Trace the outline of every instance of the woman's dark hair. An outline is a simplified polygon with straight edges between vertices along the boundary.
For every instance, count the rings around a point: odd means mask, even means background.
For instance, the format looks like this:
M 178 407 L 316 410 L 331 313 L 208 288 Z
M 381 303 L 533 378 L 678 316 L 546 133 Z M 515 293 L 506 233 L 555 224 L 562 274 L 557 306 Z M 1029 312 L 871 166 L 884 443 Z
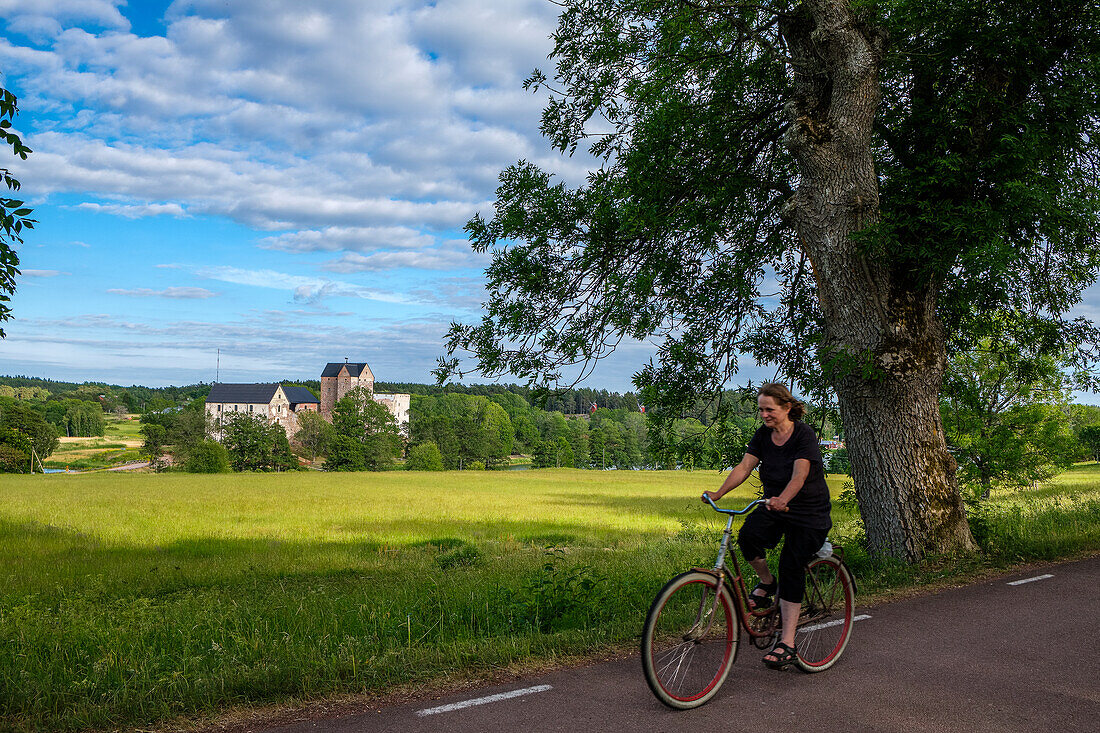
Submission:
M 786 404 L 790 405 L 790 410 L 787 416 L 792 420 L 800 420 L 803 416 L 805 412 L 805 408 L 804 403 L 796 399 L 785 385 L 780 383 L 763 383 L 758 390 L 758 396 L 768 396 L 774 399 L 777 404 Z

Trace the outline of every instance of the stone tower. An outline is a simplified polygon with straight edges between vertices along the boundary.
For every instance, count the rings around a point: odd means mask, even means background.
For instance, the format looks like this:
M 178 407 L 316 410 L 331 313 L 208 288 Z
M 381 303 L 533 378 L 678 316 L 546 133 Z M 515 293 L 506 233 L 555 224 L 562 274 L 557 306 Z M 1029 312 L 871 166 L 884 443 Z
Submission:
M 372 395 L 374 391 L 374 375 L 366 363 L 346 363 L 328 363 L 323 371 L 321 378 L 320 412 L 322 416 L 331 421 L 332 413 L 336 403 L 351 390 L 357 387 L 365 387 Z

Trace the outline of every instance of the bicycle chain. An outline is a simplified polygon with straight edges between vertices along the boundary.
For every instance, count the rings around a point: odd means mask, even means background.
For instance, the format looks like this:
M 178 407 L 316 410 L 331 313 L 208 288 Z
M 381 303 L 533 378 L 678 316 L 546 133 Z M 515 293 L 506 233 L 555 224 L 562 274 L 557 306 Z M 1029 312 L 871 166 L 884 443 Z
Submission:
M 762 636 L 751 636 L 752 644 L 759 649 L 771 649 L 778 636 L 778 625 L 776 617 L 777 614 L 770 614 L 766 616 L 753 617 L 750 623 L 753 632 L 762 633 L 766 634 Z

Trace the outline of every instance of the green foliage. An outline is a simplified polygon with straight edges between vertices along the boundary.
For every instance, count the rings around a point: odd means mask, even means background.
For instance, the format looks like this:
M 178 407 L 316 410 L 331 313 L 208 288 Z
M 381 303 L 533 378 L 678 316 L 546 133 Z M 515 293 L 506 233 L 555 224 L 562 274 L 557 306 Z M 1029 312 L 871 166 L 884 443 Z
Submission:
M 507 409 L 487 397 L 458 394 L 414 397 L 411 407 L 413 415 L 411 429 L 414 442 L 435 442 L 441 453 L 444 467 L 448 469 L 464 469 L 472 462 L 479 462 L 488 467 L 494 467 L 506 464 L 515 440 L 515 431 Z M 530 407 L 518 396 L 513 400 L 507 400 L 509 407 L 517 414 Z
M 484 374 L 516 373 L 541 384 L 557 382 L 563 367 L 600 358 L 624 338 L 662 337 L 660 364 L 643 370 L 638 382 L 660 388 L 647 398 L 680 408 L 721 386 L 735 370 L 738 352 L 764 363 L 778 363 L 816 394 L 813 353 L 823 333 L 808 265 L 783 213 L 798 182 L 785 133 L 796 123 L 782 111 L 791 91 L 790 57 L 781 50 L 799 28 L 790 3 L 712 5 L 616 0 L 602 3 L 564 1 L 552 55 L 558 67 L 553 84 L 537 69 L 526 86 L 555 88 L 541 122 L 551 146 L 568 153 L 584 142 L 607 163 L 581 187 L 573 190 L 522 160 L 501 173 L 493 218 L 476 217 L 466 226 L 475 250 L 496 252 L 489 273 L 488 317 L 480 324 L 453 328 L 450 347 L 473 351 Z M 904 0 L 860 8 L 860 30 L 872 45 L 890 37 L 879 71 L 884 91 L 874 137 L 866 141 L 882 182 L 865 217 L 882 221 L 865 235 L 865 257 L 895 275 L 899 294 L 934 292 L 953 347 L 965 348 L 986 334 L 1006 312 L 1017 335 L 1030 335 L 1045 353 L 1062 352 L 1096 335 L 1087 323 L 1062 318 L 1096 274 L 1100 259 L 1098 240 L 1097 146 L 1100 142 L 1100 13 L 1095 4 L 1063 1 L 1039 5 L 1021 0 L 993 5 L 976 0 L 930 3 Z M 762 296 L 769 268 L 781 288 L 773 311 Z M 839 344 L 823 350 L 822 358 L 849 353 Z M 603 134 L 587 135 L 593 119 L 602 119 Z M 528 336 L 521 348 L 508 349 L 518 336 Z
M 162 425 L 155 423 L 151 423 L 142 425 L 141 432 L 144 438 L 142 447 L 142 451 L 149 459 L 155 465 L 164 454 L 167 444 L 167 429 Z
M 184 471 L 191 473 L 230 473 L 230 458 L 228 450 L 218 442 L 211 440 L 203 440 L 192 447 L 186 460 L 183 465 Z
M 33 211 L 24 205 L 23 201 L 10 198 L 0 197 L 0 323 L 11 318 L 11 308 L 7 305 L 16 289 L 15 279 L 20 273 L 18 266 L 20 261 L 15 250 L 16 246 L 23 243 L 22 235 L 23 229 L 32 229 L 36 222 L 28 217 Z M 0 86 L 0 141 L 23 161 L 31 151 L 11 128 L 18 111 L 17 97 Z M 13 177 L 7 168 L 0 167 L 0 180 L 8 190 L 17 191 L 20 187 L 19 181 Z M 0 327 L 0 339 L 5 337 L 5 331 Z
M 511 612 L 517 623 L 532 625 L 541 633 L 548 633 L 578 624 L 578 616 L 590 614 L 599 606 L 597 600 L 607 579 L 596 574 L 593 568 L 587 565 L 575 565 L 566 562 L 563 548 L 550 548 L 546 550 L 547 560 L 538 572 L 526 580 L 520 591 L 512 597 Z
M 839 448 L 829 452 L 830 456 L 828 469 L 829 473 L 846 474 L 851 474 L 851 465 L 848 453 L 847 448 Z
M 7 462 L 12 465 L 17 465 L 15 452 L 22 452 L 30 455 L 33 450 L 41 460 L 45 460 L 58 447 L 59 442 L 55 429 L 33 408 L 6 398 L 0 398 L 0 445 L 7 445 L 9 449 Z
M 471 567 L 481 564 L 483 560 L 481 553 L 475 545 L 460 542 L 458 546 L 452 547 L 437 555 L 434 560 L 435 565 L 442 570 L 452 570 L 456 568 L 464 568 Z
M 1088 452 L 1091 458 L 1100 463 L 1100 423 L 1083 427 L 1078 433 L 1078 439 Z
M 29 450 L 21 450 L 18 446 L 24 442 L 21 435 L 17 436 L 5 435 L 5 431 L 0 431 L 0 473 L 24 473 L 29 472 L 31 465 L 31 456 Z
M 440 471 L 444 470 L 442 455 L 438 447 L 434 442 L 428 441 L 411 447 L 405 465 L 406 470 L 421 471 Z
M 192 450 L 205 441 L 212 428 L 211 422 L 205 410 L 205 400 L 201 398 L 195 398 L 182 409 L 168 413 L 164 416 L 167 429 L 166 439 L 173 448 L 173 455 L 177 461 L 186 462 Z
M 327 456 L 324 468 L 328 471 L 362 471 L 366 469 L 366 461 L 362 443 L 351 436 L 337 433 L 329 443 Z
M 103 411 L 99 403 L 72 399 L 68 399 L 58 403 L 48 403 L 47 410 L 53 405 L 57 405 L 64 410 L 60 422 L 55 422 L 67 436 L 100 436 L 104 434 L 105 422 Z
M 334 427 L 318 413 L 311 411 L 305 411 L 298 414 L 298 430 L 295 434 L 294 439 L 311 456 L 311 460 L 315 461 L 318 455 L 327 453 L 332 441 L 336 434 Z
M 986 339 L 970 351 L 958 354 L 952 359 L 945 383 L 942 410 L 946 436 L 959 464 L 959 480 L 981 496 L 987 496 L 992 486 L 1028 486 L 1048 480 L 1071 466 L 1079 446 L 1069 426 L 1063 372 L 1051 357 L 1038 356 L 1025 362 L 1013 359 L 1024 347 L 1010 350 L 1008 356 Z
M 330 460 L 327 466 L 332 462 L 332 455 L 336 454 L 336 464 L 341 467 L 333 470 L 363 470 L 351 467 L 359 465 L 371 471 L 384 470 L 392 466 L 403 447 L 403 441 L 394 417 L 386 407 L 376 402 L 368 390 L 361 387 L 352 390 L 337 402 L 333 411 L 333 426 L 337 435 L 330 449 Z M 349 439 L 358 445 L 354 447 L 347 441 L 339 441 L 341 437 Z
M 291 470 L 298 467 L 297 461 L 292 453 L 283 427 L 277 423 L 269 422 L 265 416 L 233 411 L 222 418 L 220 429 L 223 437 L 221 441 L 228 451 L 232 468 L 237 471 Z

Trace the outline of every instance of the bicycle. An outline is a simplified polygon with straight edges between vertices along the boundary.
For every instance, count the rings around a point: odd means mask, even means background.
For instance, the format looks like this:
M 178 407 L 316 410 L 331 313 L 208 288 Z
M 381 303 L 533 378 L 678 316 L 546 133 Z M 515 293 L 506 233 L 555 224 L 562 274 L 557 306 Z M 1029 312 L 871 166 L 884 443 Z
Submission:
M 745 514 L 766 500 L 759 499 L 740 510 L 721 509 L 707 496 L 706 499 L 715 511 L 729 516 L 713 569 L 695 568 L 671 579 L 654 599 L 643 628 L 641 651 L 645 678 L 656 698 L 674 709 L 690 709 L 706 703 L 718 692 L 736 658 L 742 628 L 758 649 L 770 649 L 782 628 L 777 600 L 769 608 L 749 609 L 748 595 L 735 552 L 728 553 L 733 559 L 733 573 L 726 564 L 734 517 Z M 796 665 L 806 673 L 822 672 L 837 663 L 851 636 L 854 613 L 855 581 L 850 571 L 827 543 L 807 565 L 806 588 L 796 635 Z

